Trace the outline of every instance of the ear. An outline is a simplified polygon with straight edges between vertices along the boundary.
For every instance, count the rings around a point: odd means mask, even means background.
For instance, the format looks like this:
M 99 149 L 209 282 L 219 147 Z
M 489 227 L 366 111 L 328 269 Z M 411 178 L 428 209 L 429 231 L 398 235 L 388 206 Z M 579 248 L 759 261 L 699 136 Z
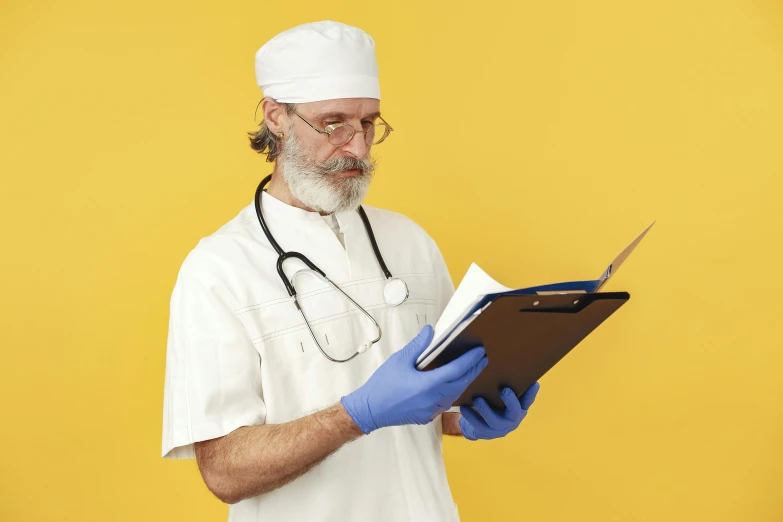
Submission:
M 282 105 L 276 101 L 270 98 L 265 98 L 262 102 L 262 108 L 265 122 L 270 131 L 276 134 L 286 131 L 288 124 L 288 118 Z

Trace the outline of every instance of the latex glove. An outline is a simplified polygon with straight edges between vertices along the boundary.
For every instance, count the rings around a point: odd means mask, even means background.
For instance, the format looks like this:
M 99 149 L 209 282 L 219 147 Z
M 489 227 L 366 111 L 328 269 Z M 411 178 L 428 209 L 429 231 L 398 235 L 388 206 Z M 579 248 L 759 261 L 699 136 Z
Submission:
M 459 396 L 487 365 L 488 361 L 483 347 L 474 348 L 448 364 L 432 370 L 420 371 L 415 368 L 416 359 L 429 345 L 433 336 L 433 328 L 427 324 L 416 337 L 402 349 L 396 352 L 379 367 L 359 389 L 343 397 L 341 401 L 348 414 L 365 434 L 383 427 L 410 424 L 426 424 L 432 421 L 436 416 L 450 408 Z
M 533 403 L 541 385 L 537 381 L 527 389 L 521 398 L 517 399 L 516 395 L 511 388 L 504 388 L 501 392 L 501 397 L 506 407 L 505 412 L 497 412 L 491 408 L 484 398 L 478 398 L 473 401 L 474 410 L 465 406 L 460 407 L 461 417 L 459 421 L 460 429 L 464 437 L 470 440 L 501 438 L 516 429 L 525 417 L 528 409 Z

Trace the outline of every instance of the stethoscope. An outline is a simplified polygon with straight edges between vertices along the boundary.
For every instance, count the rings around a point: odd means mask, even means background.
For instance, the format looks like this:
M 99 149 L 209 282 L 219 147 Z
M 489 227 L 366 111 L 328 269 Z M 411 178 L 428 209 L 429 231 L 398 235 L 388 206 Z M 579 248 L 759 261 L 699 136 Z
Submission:
M 278 255 L 277 264 L 277 272 L 290 296 L 294 298 L 294 303 L 302 316 L 313 340 L 320 351 L 327 359 L 333 362 L 347 362 L 366 350 L 381 339 L 382 335 L 381 329 L 377 322 L 369 313 L 325 275 L 326 274 L 300 252 L 284 252 L 272 235 L 264 218 L 261 208 L 261 195 L 264 188 L 272 178 L 271 173 L 261 181 L 256 190 L 255 199 L 255 208 L 259 223 L 267 239 Z M 314 333 L 300 305 L 297 293 L 292 281 L 302 272 L 311 273 L 338 291 L 362 312 L 374 325 L 378 332 L 376 337 L 361 344 L 355 353 L 346 359 L 336 359 L 330 356 L 323 350 Z M 385 303 L 389 306 L 397 306 L 406 301 L 409 295 L 408 287 L 404 280 L 393 277 L 386 265 L 380 252 L 370 223 L 363 208 L 359 206 L 357 210 L 362 220 L 377 261 L 387 280 L 383 293 Z M 309 268 L 297 270 L 290 282 L 283 270 L 283 262 L 290 258 L 297 258 Z

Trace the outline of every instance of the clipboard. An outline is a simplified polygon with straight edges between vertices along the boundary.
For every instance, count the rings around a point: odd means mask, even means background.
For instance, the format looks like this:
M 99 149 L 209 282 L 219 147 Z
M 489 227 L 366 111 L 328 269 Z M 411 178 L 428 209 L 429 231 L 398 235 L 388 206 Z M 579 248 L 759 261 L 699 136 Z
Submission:
M 519 398 L 528 388 L 545 374 L 631 297 L 628 292 L 604 292 L 600 293 L 560 294 L 502 294 L 495 296 L 474 314 L 474 318 L 438 353 L 423 361 L 419 369 L 427 371 L 444 365 L 477 346 L 484 346 L 489 360 L 488 365 L 455 402 L 454 406 L 472 406 L 473 398 L 482 397 L 496 410 L 505 411 L 505 406 L 500 397 L 500 390 L 509 386 Z

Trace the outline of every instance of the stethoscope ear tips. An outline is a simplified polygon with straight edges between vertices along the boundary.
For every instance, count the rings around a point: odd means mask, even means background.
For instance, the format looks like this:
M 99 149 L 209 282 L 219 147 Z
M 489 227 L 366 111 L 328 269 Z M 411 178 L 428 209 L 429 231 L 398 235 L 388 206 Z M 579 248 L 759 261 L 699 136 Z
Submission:
M 369 349 L 373 342 L 367 341 L 360 345 L 357 352 L 360 354 L 364 353 L 368 349 Z

